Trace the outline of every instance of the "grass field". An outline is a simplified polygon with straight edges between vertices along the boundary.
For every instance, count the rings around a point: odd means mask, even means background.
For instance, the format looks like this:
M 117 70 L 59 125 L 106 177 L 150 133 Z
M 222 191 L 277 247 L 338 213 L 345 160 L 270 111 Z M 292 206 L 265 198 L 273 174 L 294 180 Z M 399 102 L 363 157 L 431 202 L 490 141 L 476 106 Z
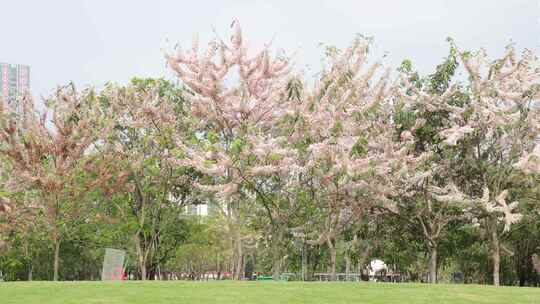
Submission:
M 302 303 L 397 303 L 401 304 L 414 303 L 446 303 L 450 304 L 467 303 L 506 303 L 510 304 L 529 303 L 540 304 L 540 288 L 495 287 L 474 285 L 445 285 L 369 283 L 281 282 L 144 282 L 133 281 L 114 283 L 90 282 L 62 282 L 58 283 L 46 282 L 14 282 L 0 283 L 0 304 L 90 303 L 94 304 L 105 303 L 153 304 L 162 303 L 255 303 L 259 304 Z

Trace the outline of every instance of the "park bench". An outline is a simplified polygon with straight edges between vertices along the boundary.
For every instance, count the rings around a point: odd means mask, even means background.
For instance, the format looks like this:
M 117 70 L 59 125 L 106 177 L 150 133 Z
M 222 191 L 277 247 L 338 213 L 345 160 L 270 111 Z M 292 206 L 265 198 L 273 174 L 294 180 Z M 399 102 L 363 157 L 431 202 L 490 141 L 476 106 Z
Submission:
M 361 274 L 359 273 L 336 273 L 336 280 L 339 281 L 360 281 L 361 279 Z M 330 273 L 314 273 L 314 276 L 320 281 L 331 281 L 332 279 L 332 274 Z

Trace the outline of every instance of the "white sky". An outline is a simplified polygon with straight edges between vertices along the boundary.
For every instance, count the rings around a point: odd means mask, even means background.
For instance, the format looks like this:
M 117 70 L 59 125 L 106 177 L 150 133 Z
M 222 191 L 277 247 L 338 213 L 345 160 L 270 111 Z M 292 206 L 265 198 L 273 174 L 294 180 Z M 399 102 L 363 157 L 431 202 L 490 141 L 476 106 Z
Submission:
M 319 70 L 321 53 L 320 42 L 345 48 L 356 33 L 374 35 L 376 54 L 388 54 L 386 62 L 394 66 L 407 57 L 423 72 L 429 72 L 448 52 L 446 37 L 452 36 L 462 49 L 486 48 L 489 54 L 497 56 L 502 54 L 505 45 L 512 41 L 520 48 L 530 48 L 540 52 L 540 0 L 429 0 L 383 0 L 369 1 L 355 0 L 285 1 L 239 0 L 219 1 L 197 0 L 192 1 L 124 0 L 49 0 L 0 0 L 0 62 L 27 64 L 31 66 L 31 87 L 35 95 L 46 95 L 57 85 L 73 81 L 80 87 L 88 85 L 100 85 L 107 81 L 125 82 L 134 76 L 145 77 L 171 76 L 166 72 L 162 49 L 170 50 L 177 42 L 189 46 L 193 33 L 199 33 L 202 42 L 213 37 L 212 25 L 222 38 L 228 38 L 231 21 L 238 18 L 249 42 L 255 46 L 273 40 L 273 46 L 297 53 L 296 57 L 299 68 L 308 65 L 307 74 Z

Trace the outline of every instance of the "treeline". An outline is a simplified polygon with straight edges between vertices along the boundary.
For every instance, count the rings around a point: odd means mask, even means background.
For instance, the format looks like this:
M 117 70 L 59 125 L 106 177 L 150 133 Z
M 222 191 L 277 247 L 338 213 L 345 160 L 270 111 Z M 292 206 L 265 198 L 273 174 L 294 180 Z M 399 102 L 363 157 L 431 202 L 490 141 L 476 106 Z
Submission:
M 384 260 L 391 271 L 410 281 L 451 282 L 456 272 L 468 283 L 539 286 L 540 242 L 540 67 L 534 54 L 526 49 L 520 55 L 510 45 L 502 58 L 491 60 L 484 51 L 462 51 L 450 40 L 450 53 L 430 75 L 420 75 L 408 59 L 395 71 L 369 60 L 370 39 L 359 35 L 345 51 L 326 46 L 323 68 L 313 84 L 293 69 L 285 54 L 273 55 L 267 47 L 251 54 L 237 23 L 229 42 L 214 40 L 202 51 L 197 40 L 190 49 L 165 55 L 168 64 L 181 81 L 178 85 L 162 79 L 134 79 L 126 86 L 110 84 L 101 90 L 87 89 L 78 92 L 73 85 L 59 88 L 44 102 L 45 110 L 39 111 L 28 95 L 15 107 L 4 105 L 0 110 L 0 156 L 2 168 L 0 201 L 0 269 L 3 280 L 99 280 L 105 246 L 128 251 L 126 273 L 138 279 L 214 278 L 243 279 L 255 272 L 279 278 L 282 273 L 302 273 L 302 279 L 314 279 L 314 273 L 327 272 L 330 279 L 337 279 L 339 273 L 363 273 L 372 258 Z M 201 204 L 208 204 L 208 216 L 193 215 L 188 211 Z

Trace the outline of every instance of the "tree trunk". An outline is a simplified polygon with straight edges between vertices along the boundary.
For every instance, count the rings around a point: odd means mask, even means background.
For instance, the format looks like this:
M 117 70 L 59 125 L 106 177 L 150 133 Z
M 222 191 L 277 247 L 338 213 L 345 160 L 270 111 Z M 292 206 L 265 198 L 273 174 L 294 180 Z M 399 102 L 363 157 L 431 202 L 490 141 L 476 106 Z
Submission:
M 242 280 L 243 276 L 244 278 L 242 267 L 243 263 L 243 259 L 242 250 L 241 248 L 236 249 L 238 250 L 236 258 L 235 267 L 235 280 Z
M 28 262 L 27 264 L 28 268 L 27 279 L 28 281 L 32 281 L 33 279 L 33 263 L 32 256 L 29 251 L 29 247 L 28 240 L 26 240 L 24 248 L 25 248 L 25 256 Z
M 217 253 L 216 266 L 217 276 L 217 280 L 220 280 L 221 278 L 221 271 L 222 273 L 220 259 L 220 254 L 218 251 Z
M 231 263 L 232 273 L 232 280 L 239 280 L 243 278 L 244 274 L 243 275 L 244 270 L 242 269 L 243 261 L 243 254 L 241 228 L 239 210 L 238 211 L 239 206 L 234 203 L 227 203 L 227 222 L 228 230 L 230 237 L 230 241 L 232 252 L 232 259 Z
M 281 265 L 282 263 L 280 258 L 275 256 L 274 255 L 274 259 L 272 269 L 272 276 L 274 280 L 279 280 L 279 277 L 281 273 Z
M 371 251 L 371 246 L 366 246 L 366 247 L 362 253 L 360 255 L 357 262 L 358 273 L 362 274 L 363 272 L 364 267 L 367 261 Z
M 500 244 L 496 228 L 494 228 L 492 234 L 492 239 L 493 251 L 492 255 L 493 263 L 493 285 L 496 286 L 500 286 Z
M 29 264 L 28 275 L 28 281 L 33 281 L 33 264 L 31 260 Z
M 139 266 L 140 270 L 141 280 L 143 280 L 143 281 L 147 279 L 147 272 L 145 263 L 141 263 Z
M 437 282 L 437 256 L 438 252 L 436 243 L 429 246 L 429 262 L 428 267 L 429 275 L 428 279 L 430 284 L 431 283 L 436 284 Z
M 241 279 L 247 278 L 246 277 L 246 273 L 247 257 L 244 255 L 242 255 L 241 273 Z
M 59 260 L 60 244 L 61 242 L 59 238 L 57 237 L 55 237 L 54 242 L 54 257 L 53 276 L 53 281 L 58 281 L 59 267 Z
M 235 239 L 236 256 L 235 269 L 235 274 L 234 278 L 237 280 L 241 280 L 244 276 L 242 267 L 243 265 L 243 254 L 242 241 L 240 233 L 240 229 L 236 226 Z
M 147 279 L 147 275 L 146 260 L 144 252 L 142 247 L 140 238 L 137 232 L 133 237 L 134 240 L 137 257 L 137 261 L 140 274 L 141 278 L 143 281 Z
M 346 266 L 345 271 L 346 275 L 345 280 L 348 281 L 349 281 L 349 276 L 348 276 L 350 272 L 351 266 L 351 260 L 350 255 L 348 252 L 345 254 L 345 258 Z
M 282 267 L 283 263 L 282 258 L 282 246 L 281 246 L 283 235 L 283 234 L 280 228 L 274 236 L 276 237 L 271 240 L 273 249 L 273 256 L 272 275 L 274 280 L 278 280 L 280 275 L 282 271 Z
M 334 281 L 336 280 L 336 276 L 337 252 L 336 247 L 332 241 L 331 240 L 327 240 L 328 247 L 330 252 L 331 263 L 330 276 L 332 281 Z

